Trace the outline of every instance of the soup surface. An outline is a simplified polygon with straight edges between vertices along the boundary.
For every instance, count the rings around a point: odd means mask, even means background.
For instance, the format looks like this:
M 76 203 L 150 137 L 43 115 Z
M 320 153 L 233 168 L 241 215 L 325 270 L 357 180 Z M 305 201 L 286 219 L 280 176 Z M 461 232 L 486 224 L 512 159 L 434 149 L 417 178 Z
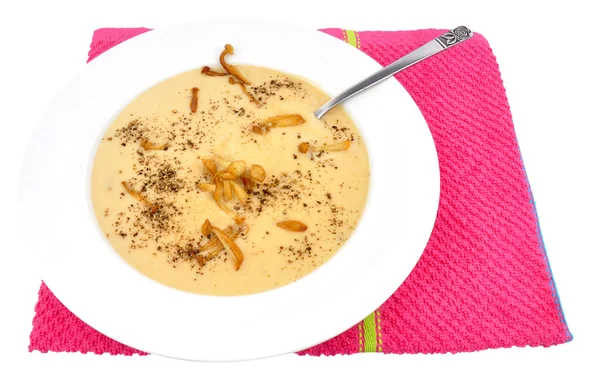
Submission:
M 358 130 L 339 106 L 319 121 L 312 113 L 330 97 L 304 79 L 263 67 L 237 66 L 250 84 L 244 85 L 237 77 L 193 70 L 165 80 L 140 95 L 121 112 L 106 132 L 98 148 L 92 171 L 92 201 L 99 224 L 106 238 L 123 259 L 146 276 L 176 289 L 207 295 L 240 295 L 265 291 L 291 283 L 313 271 L 334 255 L 355 229 L 367 197 L 369 177 L 368 156 Z

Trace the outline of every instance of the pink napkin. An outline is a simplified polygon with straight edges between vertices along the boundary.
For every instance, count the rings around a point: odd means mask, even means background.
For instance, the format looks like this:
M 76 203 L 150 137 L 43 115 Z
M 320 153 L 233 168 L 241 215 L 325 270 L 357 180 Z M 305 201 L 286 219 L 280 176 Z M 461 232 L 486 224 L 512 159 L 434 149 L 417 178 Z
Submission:
M 429 126 L 437 148 L 441 173 L 441 197 L 437 219 L 429 242 L 419 262 L 401 287 L 378 309 L 358 324 L 335 338 L 299 353 L 310 355 L 330 355 L 362 352 L 407 353 L 454 353 L 515 346 L 552 346 L 573 340 L 564 317 L 544 246 L 533 199 L 519 150 L 508 103 L 496 60 L 485 38 L 477 33 L 472 39 L 410 68 L 396 76 L 418 105 Z M 41 284 L 28 350 L 106 353 L 130 355 L 141 352 L 114 341 L 86 325 L 61 304 L 46 286 Z M 381 32 L 326 29 L 322 31 L 352 44 L 384 66 L 422 44 L 440 35 L 445 30 L 432 30 Z M 123 41 L 149 30 L 144 28 L 124 29 L 106 29 L 95 30 L 89 54 L 90 60 Z

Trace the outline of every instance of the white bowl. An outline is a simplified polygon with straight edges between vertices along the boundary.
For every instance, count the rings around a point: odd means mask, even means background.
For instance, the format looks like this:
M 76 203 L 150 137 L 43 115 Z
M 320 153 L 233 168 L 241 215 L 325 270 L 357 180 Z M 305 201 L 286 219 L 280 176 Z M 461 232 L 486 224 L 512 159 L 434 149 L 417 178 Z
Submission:
M 439 168 L 434 144 L 427 125 L 414 102 L 397 81 L 389 80 L 345 103 L 345 108 L 361 131 L 370 155 L 371 175 L 369 198 L 362 218 L 354 234 L 335 256 L 311 274 L 288 286 L 258 294 L 235 297 L 202 296 L 172 289 L 147 278 L 128 265 L 112 248 L 102 235 L 92 210 L 90 195 L 90 172 L 96 148 L 102 135 L 119 111 L 144 90 L 173 75 L 214 62 L 226 42 L 236 47 L 235 62 L 269 67 L 306 77 L 333 95 L 380 68 L 374 60 L 347 44 L 320 32 L 283 24 L 259 21 L 220 20 L 151 31 L 116 46 L 92 61 L 53 102 L 37 127 L 27 152 L 22 174 L 21 197 L 24 243 L 30 256 L 39 258 L 44 281 L 62 303 L 85 322 L 106 335 L 132 347 L 151 353 L 191 360 L 238 360 L 259 358 L 301 350 L 331 338 L 357 323 L 381 305 L 404 281 L 420 257 L 432 231 L 439 199 Z

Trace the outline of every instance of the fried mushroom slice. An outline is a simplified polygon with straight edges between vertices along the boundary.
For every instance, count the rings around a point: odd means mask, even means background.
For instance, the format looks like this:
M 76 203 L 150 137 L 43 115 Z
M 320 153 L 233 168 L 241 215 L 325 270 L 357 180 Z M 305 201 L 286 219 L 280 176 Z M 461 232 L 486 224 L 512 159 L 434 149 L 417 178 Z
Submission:
M 216 185 L 211 183 L 197 183 L 196 185 L 198 189 L 202 190 L 201 191 L 209 193 L 214 194 L 216 190 Z
M 307 142 L 300 143 L 298 147 L 298 151 L 302 153 L 315 152 L 337 152 L 344 151 L 350 148 L 351 144 L 351 140 L 346 140 L 339 143 L 328 145 L 316 146 L 312 146 Z
M 197 111 L 198 103 L 198 92 L 200 90 L 196 87 L 195 87 L 191 89 L 192 93 L 191 101 L 190 104 L 191 112 L 195 113 Z
M 153 143 L 152 143 L 146 138 L 142 138 L 140 141 L 140 145 L 143 149 L 147 151 L 150 150 L 167 150 L 168 148 L 168 143 L 163 144 L 161 145 L 157 145 Z
M 210 227 L 211 233 L 214 233 L 221 243 L 226 251 L 233 257 L 234 265 L 236 271 L 239 270 L 244 258 L 243 254 L 241 250 L 229 236 L 222 230 L 214 226 Z
M 238 182 L 234 181 L 228 181 L 230 182 L 233 193 L 238 199 L 241 203 L 245 205 L 248 202 L 249 198 L 248 194 L 246 191 Z
M 225 76 L 230 75 L 226 72 L 220 72 L 212 70 L 211 69 L 210 67 L 206 66 L 204 66 L 201 71 L 201 73 L 206 75 L 209 76 Z
M 295 114 L 290 114 L 286 115 L 280 115 L 269 118 L 261 123 L 255 124 L 252 127 L 252 132 L 259 134 L 264 134 L 270 131 L 272 128 L 296 126 L 305 123 L 304 119 L 301 115 Z
M 153 204 L 139 192 L 136 191 L 131 188 L 127 182 L 123 181 L 121 183 L 128 194 L 132 196 L 135 199 L 142 202 L 151 209 L 151 213 L 154 214 L 158 210 L 158 206 L 154 204 Z
M 242 176 L 246 170 L 246 163 L 243 161 L 234 161 L 228 166 L 227 171 L 227 172 L 233 174 L 234 178 L 238 178 Z
M 218 168 L 216 163 L 214 160 L 210 159 L 202 159 L 202 162 L 206 169 L 211 175 L 214 179 L 214 177 L 217 173 Z
M 308 228 L 305 224 L 299 221 L 293 220 L 285 220 L 287 221 L 282 221 L 277 223 L 277 226 L 281 228 L 289 231 L 298 232 L 303 232 L 307 230 Z
M 220 63 L 223 68 L 230 74 L 237 78 L 241 82 L 246 85 L 250 85 L 249 81 L 240 71 L 237 67 L 226 62 L 225 57 L 230 54 L 233 55 L 234 53 L 234 49 L 232 45 L 226 44 L 219 58 Z
M 351 142 L 350 140 L 346 140 L 340 143 L 329 145 L 325 145 L 318 147 L 313 147 L 313 151 L 315 152 L 326 151 L 334 151 L 332 152 L 343 151 L 344 151 L 350 148 Z
M 229 83 L 233 85 L 234 84 L 239 84 L 243 92 L 250 100 L 253 103 L 259 107 L 261 106 L 261 104 L 247 89 L 245 84 L 233 77 L 229 77 Z

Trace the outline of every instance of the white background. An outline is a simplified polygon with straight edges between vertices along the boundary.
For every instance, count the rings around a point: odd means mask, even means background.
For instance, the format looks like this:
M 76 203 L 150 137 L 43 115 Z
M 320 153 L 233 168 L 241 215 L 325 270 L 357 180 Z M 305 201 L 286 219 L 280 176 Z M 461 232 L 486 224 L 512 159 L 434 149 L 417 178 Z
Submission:
M 1 210 L 0 323 L 0 387 L 17 387 L 44 384 L 51 387 L 158 386 L 180 387 L 195 386 L 279 387 L 336 386 L 344 384 L 410 386 L 543 386 L 600 387 L 600 355 L 599 314 L 600 255 L 597 243 L 600 239 L 600 144 L 598 111 L 600 106 L 598 47 L 598 13 L 592 7 L 593 1 L 549 1 L 541 2 L 511 1 L 493 2 L 480 0 L 442 1 L 318 1 L 204 0 L 132 1 L 106 0 L 95 2 L 57 0 L 2 3 L 0 7 L 0 122 L 3 144 L 0 154 L 2 170 Z M 19 167 L 32 129 L 51 100 L 84 66 L 93 30 L 102 27 L 158 27 L 224 16 L 278 19 L 315 28 L 338 27 L 359 30 L 390 30 L 428 28 L 449 28 L 464 24 L 487 37 L 498 59 L 510 102 L 518 138 L 539 213 L 541 227 L 566 317 L 575 338 L 571 343 L 551 348 L 515 348 L 454 355 L 387 355 L 375 354 L 314 358 L 291 355 L 243 363 L 193 363 L 157 357 L 119 357 L 73 354 L 29 354 L 26 349 L 40 280 L 35 259 L 27 254 L 27 243 L 19 241 L 17 195 Z

